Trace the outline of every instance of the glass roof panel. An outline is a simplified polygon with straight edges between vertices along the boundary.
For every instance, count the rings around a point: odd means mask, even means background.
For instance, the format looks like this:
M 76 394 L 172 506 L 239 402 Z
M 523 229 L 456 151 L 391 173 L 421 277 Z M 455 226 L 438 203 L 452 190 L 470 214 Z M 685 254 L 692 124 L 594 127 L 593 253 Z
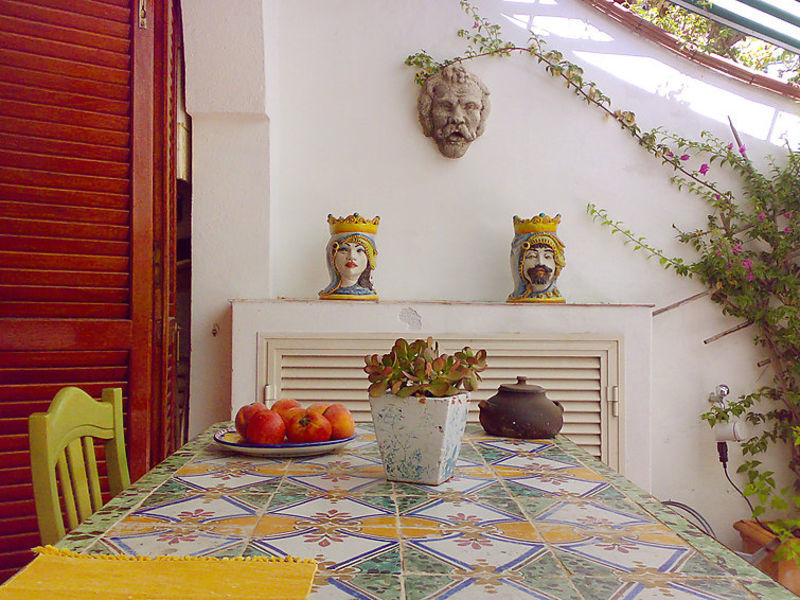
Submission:
M 747 34 L 769 42 L 792 52 L 800 53 L 800 3 L 796 0 L 670 0 L 676 4 Z

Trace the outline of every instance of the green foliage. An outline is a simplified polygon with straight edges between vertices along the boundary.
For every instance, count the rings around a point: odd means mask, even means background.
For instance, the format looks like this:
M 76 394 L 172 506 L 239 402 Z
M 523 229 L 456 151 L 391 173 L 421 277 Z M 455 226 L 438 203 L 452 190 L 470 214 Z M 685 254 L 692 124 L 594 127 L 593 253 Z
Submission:
M 743 493 L 759 501 L 752 513 L 757 518 L 770 510 L 783 512 L 787 515 L 770 526 L 785 541 L 779 556 L 800 562 L 800 543 L 792 536 L 800 531 L 800 393 L 800 169 L 800 154 L 790 151 L 779 161 L 771 159 L 769 172 L 762 173 L 752 165 L 741 142 L 727 144 L 704 131 L 699 141 L 684 138 L 659 128 L 642 132 L 632 111 L 613 109 L 610 98 L 584 77 L 584 71 L 556 50 L 545 50 L 545 42 L 534 34 L 524 48 L 502 41 L 500 27 L 484 20 L 467 0 L 459 0 L 463 9 L 473 20 L 472 30 L 459 30 L 458 36 L 468 42 L 464 55 L 437 62 L 425 51 L 407 57 L 406 64 L 417 68 L 415 79 L 421 86 L 429 76 L 449 64 L 489 56 L 505 57 L 516 53 L 530 56 L 552 76 L 558 78 L 579 98 L 617 122 L 646 151 L 672 171 L 671 183 L 701 198 L 710 210 L 705 224 L 692 231 L 678 231 L 678 240 L 694 248 L 697 258 L 690 262 L 668 256 L 593 204 L 587 206 L 588 213 L 633 247 L 657 259 L 662 267 L 701 281 L 724 314 L 736 317 L 755 330 L 755 343 L 764 351 L 764 360 L 758 364 L 772 367 L 773 384 L 701 415 L 710 425 L 733 418 L 743 418 L 759 427 L 760 433 L 741 444 L 745 459 L 738 471 L 748 479 Z M 375 396 L 390 388 L 408 395 L 417 392 L 432 393 L 432 379 L 421 380 L 420 362 L 413 369 L 399 366 L 396 349 L 382 359 L 368 356 L 366 370 L 370 375 L 370 393 Z M 792 454 L 788 467 L 795 479 L 794 484 L 780 489 L 772 471 L 764 469 L 757 457 L 768 452 L 776 444 L 787 446 Z M 712 180 L 716 169 L 729 169 L 739 176 L 744 187 L 741 197 Z M 414 352 L 422 352 L 426 342 L 416 341 Z
M 632 12 L 670 33 L 688 47 L 707 54 L 716 54 L 758 71 L 769 72 L 771 68 L 777 70 L 783 80 L 794 82 L 800 81 L 800 56 L 758 39 L 748 36 L 681 7 L 668 0 L 627 0 L 626 5 Z
M 763 350 L 764 358 L 759 364 L 770 365 L 773 375 L 772 384 L 721 406 L 717 405 L 701 416 L 710 426 L 733 419 L 744 419 L 757 426 L 758 434 L 740 444 L 745 460 L 737 469 L 747 480 L 742 493 L 756 501 L 752 514 L 756 519 L 770 512 L 786 515 L 769 525 L 787 543 L 781 547 L 779 557 L 800 561 L 800 545 L 793 539 L 799 529 L 800 484 L 800 265 L 800 154 L 789 151 L 780 164 L 771 158 L 768 173 L 758 171 L 747 157 L 745 146 L 724 143 L 703 131 L 700 142 L 662 133 L 656 146 L 661 148 L 662 162 L 674 170 L 672 183 L 704 200 L 710 211 L 703 227 L 690 231 L 678 231 L 678 240 L 694 248 L 696 259 L 690 262 L 668 257 L 591 203 L 586 209 L 594 218 L 641 250 L 658 259 L 661 265 L 681 275 L 698 279 L 707 287 L 711 300 L 719 305 L 723 314 L 738 318 L 755 331 L 754 342 Z M 788 467 L 794 478 L 793 485 L 782 487 L 756 457 L 768 453 L 776 444 L 788 447 L 791 455 Z M 741 178 L 743 192 L 740 197 L 709 179 L 712 165 L 732 170 Z M 702 163 L 697 170 L 689 170 L 673 161 L 677 157 Z
M 376 397 L 388 392 L 401 397 L 416 396 L 439 397 L 454 395 L 460 390 L 475 391 L 481 379 L 479 373 L 486 368 L 486 351 L 482 349 L 474 353 L 468 346 L 452 355 L 440 354 L 437 343 L 430 336 L 426 340 L 419 339 L 410 343 L 402 337 L 396 340 L 390 352 L 382 356 L 376 354 L 365 356 L 365 371 L 371 384 L 368 389 L 370 397 Z

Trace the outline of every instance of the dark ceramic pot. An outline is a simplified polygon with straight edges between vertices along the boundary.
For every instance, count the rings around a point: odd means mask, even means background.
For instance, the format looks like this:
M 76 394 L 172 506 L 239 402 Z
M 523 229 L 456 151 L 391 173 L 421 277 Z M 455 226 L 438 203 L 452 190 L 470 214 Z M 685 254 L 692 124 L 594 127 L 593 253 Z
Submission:
M 525 439 L 553 438 L 563 427 L 563 408 L 558 402 L 549 400 L 543 388 L 537 385 L 528 384 L 525 377 L 517 376 L 517 384 L 503 385 L 499 386 L 498 393 L 490 398 L 479 403 L 480 412 L 479 416 L 480 422 L 487 433 L 498 436 Z

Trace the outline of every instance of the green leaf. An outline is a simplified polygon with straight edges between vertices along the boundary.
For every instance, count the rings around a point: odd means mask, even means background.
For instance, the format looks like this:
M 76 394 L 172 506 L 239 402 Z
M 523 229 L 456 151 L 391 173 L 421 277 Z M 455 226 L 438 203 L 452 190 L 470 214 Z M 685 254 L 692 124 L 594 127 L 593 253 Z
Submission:
M 371 384 L 368 389 L 368 393 L 370 397 L 378 397 L 382 395 L 386 392 L 388 382 L 385 380 Z
M 448 390 L 450 387 L 450 383 L 445 379 L 440 378 L 431 383 L 428 387 L 428 389 L 434 397 L 440 397 L 448 395 Z
M 420 389 L 420 386 L 416 385 L 410 385 L 399 390 L 396 395 L 399 397 L 408 397 L 412 395 Z

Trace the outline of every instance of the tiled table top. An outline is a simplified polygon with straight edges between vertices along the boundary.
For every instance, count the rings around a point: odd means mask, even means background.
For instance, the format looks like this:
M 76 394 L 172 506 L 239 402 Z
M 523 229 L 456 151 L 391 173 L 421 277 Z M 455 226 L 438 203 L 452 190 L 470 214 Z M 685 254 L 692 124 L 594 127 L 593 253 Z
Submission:
M 456 476 L 439 487 L 387 482 L 370 425 L 360 425 L 357 439 L 340 452 L 314 457 L 283 459 L 254 458 L 219 449 L 211 439 L 214 426 L 145 476 L 58 544 L 62 547 L 89 553 L 142 555 L 289 556 L 317 559 L 319 568 L 311 596 L 314 600 L 372 599 L 420 600 L 424 599 L 483 600 L 549 599 L 554 600 L 751 599 L 789 600 L 795 596 L 567 440 L 523 441 L 486 436 L 478 425 L 468 425 Z

